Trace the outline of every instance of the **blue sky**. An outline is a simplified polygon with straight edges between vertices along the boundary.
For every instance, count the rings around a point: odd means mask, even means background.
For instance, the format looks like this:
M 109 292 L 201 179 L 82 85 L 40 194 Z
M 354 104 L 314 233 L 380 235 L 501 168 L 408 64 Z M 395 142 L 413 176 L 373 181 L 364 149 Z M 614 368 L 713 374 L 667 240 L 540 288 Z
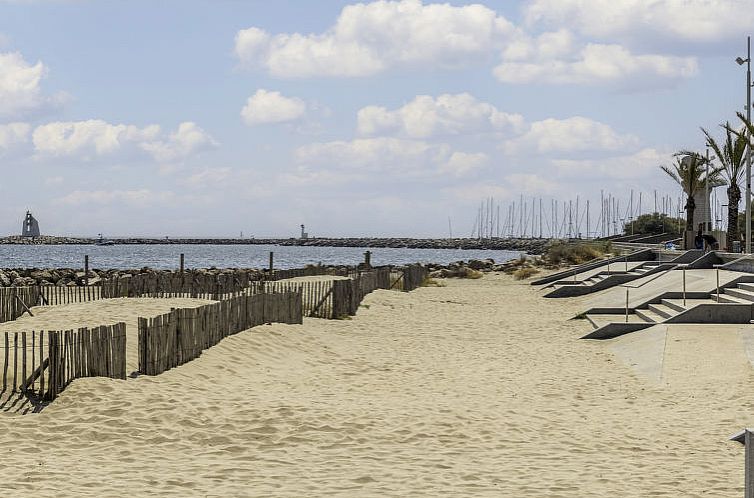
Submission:
M 700 125 L 719 133 L 717 126 L 743 109 L 745 73 L 732 60 L 745 51 L 745 38 L 754 18 L 753 0 L 534 0 L 518 2 L 434 3 L 415 0 L 370 2 L 114 1 L 0 1 L 0 165 L 7 180 L 0 187 L 0 233 L 17 233 L 25 208 L 33 209 L 45 234 L 91 235 L 102 232 L 112 235 L 289 236 L 304 222 L 315 236 L 386 235 L 447 236 L 449 216 L 458 235 L 470 233 L 481 199 L 494 195 L 504 217 L 512 200 L 541 198 L 547 211 L 552 199 L 599 203 L 600 189 L 627 200 L 631 191 L 678 197 L 678 190 L 658 171 L 676 149 L 704 149 Z M 591 212 L 593 228 L 600 212 Z

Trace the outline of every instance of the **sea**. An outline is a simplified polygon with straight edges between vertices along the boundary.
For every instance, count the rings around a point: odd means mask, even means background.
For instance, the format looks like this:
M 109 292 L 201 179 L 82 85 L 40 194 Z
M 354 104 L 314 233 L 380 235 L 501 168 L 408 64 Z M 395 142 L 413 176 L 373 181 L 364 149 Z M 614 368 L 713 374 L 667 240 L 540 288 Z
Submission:
M 185 268 L 266 268 L 269 264 L 269 253 L 274 252 L 274 267 L 279 269 L 298 268 L 310 264 L 337 265 L 353 265 L 363 262 L 365 250 L 371 251 L 371 265 L 396 265 L 412 263 L 433 263 L 444 264 L 462 260 L 490 258 L 499 263 L 519 257 L 521 252 L 500 250 L 422 249 L 396 248 L 364 248 L 262 245 L 226 245 L 196 244 L 150 245 L 119 245 L 107 246 L 85 245 L 0 245 L 0 268 L 83 268 L 85 256 L 89 256 L 89 264 L 91 269 L 136 269 L 146 267 L 157 269 L 178 269 L 181 252 L 185 255 Z

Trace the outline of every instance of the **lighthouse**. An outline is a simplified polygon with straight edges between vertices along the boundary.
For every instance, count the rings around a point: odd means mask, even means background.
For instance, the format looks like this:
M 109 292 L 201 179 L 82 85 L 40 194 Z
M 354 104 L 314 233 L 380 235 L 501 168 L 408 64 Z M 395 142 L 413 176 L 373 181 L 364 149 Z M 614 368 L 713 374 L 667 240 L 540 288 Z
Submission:
M 30 237 L 32 238 L 40 236 L 40 232 L 38 222 L 33 216 L 30 211 L 27 211 L 25 218 L 22 225 L 22 237 Z

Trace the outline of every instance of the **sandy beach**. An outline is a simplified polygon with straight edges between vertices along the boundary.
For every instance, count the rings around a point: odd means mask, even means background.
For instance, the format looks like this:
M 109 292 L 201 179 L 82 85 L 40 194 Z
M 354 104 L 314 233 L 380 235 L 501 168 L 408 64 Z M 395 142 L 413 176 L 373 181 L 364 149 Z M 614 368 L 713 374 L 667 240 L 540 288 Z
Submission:
M 478 280 L 447 280 L 444 287 L 421 288 L 411 293 L 376 291 L 368 296 L 354 319 L 334 321 L 305 319 L 304 325 L 266 325 L 229 337 L 194 361 L 155 377 L 140 377 L 123 381 L 95 378 L 76 380 L 42 413 L 30 415 L 0 414 L 1 442 L 5 449 L 0 486 L 3 496 L 595 496 L 741 496 L 743 483 L 743 448 L 725 439 L 751 422 L 751 366 L 741 342 L 751 340 L 749 327 L 733 326 L 702 330 L 691 326 L 599 342 L 578 340 L 591 328 L 582 320 L 566 320 L 584 309 L 584 299 L 546 300 L 534 287 L 506 276 L 488 275 Z M 118 316 L 132 324 L 144 305 L 137 299 L 118 306 Z M 47 311 L 46 326 L 64 326 L 83 317 Z M 635 353 L 644 347 L 654 352 L 662 341 L 660 357 Z M 168 301 L 150 300 L 154 305 L 170 307 Z

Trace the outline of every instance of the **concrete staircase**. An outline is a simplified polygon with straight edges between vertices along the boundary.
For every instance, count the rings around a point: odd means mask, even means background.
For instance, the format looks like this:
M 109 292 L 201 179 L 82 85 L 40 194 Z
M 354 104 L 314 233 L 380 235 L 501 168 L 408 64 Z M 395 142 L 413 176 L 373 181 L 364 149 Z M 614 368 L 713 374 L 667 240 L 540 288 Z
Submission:
M 737 287 L 724 289 L 722 293 L 719 294 L 719 302 L 724 303 L 739 303 L 750 304 L 754 303 L 754 283 L 738 283 Z M 713 294 L 713 298 L 717 298 L 718 294 Z
M 549 286 L 553 289 L 543 297 L 570 297 L 584 295 L 635 280 L 656 272 L 675 268 L 677 265 L 670 263 L 663 263 L 656 261 L 647 261 L 636 267 L 627 271 L 616 270 L 606 271 L 602 271 L 591 277 L 582 281 L 560 280 L 553 283 Z M 620 268 L 621 264 L 617 262 L 616 266 Z
M 640 330 L 660 323 L 750 323 L 754 315 L 754 282 L 735 282 L 729 287 L 721 289 L 719 296 L 716 291 L 688 293 L 685 301 L 680 292 L 667 292 L 649 302 L 634 308 L 629 308 L 627 313 L 616 308 L 612 308 L 591 310 L 584 315 L 596 330 L 583 338 L 605 339 Z
M 638 308 L 633 310 L 629 309 L 628 318 L 628 323 L 636 323 L 659 324 L 701 304 L 717 304 L 713 296 L 709 298 L 688 298 L 684 301 L 682 298 L 670 299 L 662 299 L 660 303 L 654 304 L 649 304 L 642 308 Z M 597 329 L 610 323 L 626 323 L 626 315 L 614 313 L 606 314 L 591 314 L 587 313 L 586 317 L 590 322 Z M 754 304 L 753 300 L 747 304 Z M 751 297 L 754 299 L 754 293 Z

